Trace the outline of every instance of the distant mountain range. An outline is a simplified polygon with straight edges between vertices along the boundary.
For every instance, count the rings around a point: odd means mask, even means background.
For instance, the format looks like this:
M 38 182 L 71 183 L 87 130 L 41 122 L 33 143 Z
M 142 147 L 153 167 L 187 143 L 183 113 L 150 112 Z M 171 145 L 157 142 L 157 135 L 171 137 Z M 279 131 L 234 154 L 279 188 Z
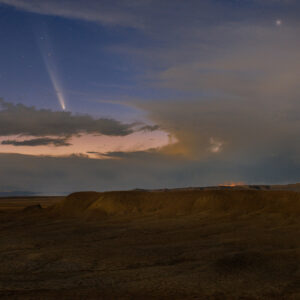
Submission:
M 278 190 L 291 191 L 295 191 L 300 192 L 300 183 L 295 183 L 297 184 L 276 185 L 245 185 L 223 186 L 221 185 L 214 188 L 221 189 L 225 189 L 244 190 Z
M 186 190 L 190 191 L 195 190 L 261 190 L 263 191 L 274 190 L 293 191 L 300 192 L 300 183 L 280 185 L 252 185 L 238 184 L 230 183 L 232 184 L 227 184 L 215 186 L 201 187 L 193 187 L 162 189 L 151 190 L 143 189 L 134 189 L 137 191 L 154 191 L 175 190 Z M 11 191 L 9 192 L 0 192 L 0 198 L 13 197 L 34 197 L 39 195 L 33 192 L 27 191 Z
M 0 192 L 0 197 L 29 197 L 36 196 L 37 194 L 33 192 L 25 191 L 12 191 L 8 192 Z
M 263 190 L 261 191 L 274 190 L 293 191 L 300 192 L 300 183 L 281 185 L 254 185 L 238 184 L 230 183 L 232 184 L 227 184 L 215 186 L 201 187 L 188 187 L 184 188 L 166 189 L 159 189 L 162 190 Z

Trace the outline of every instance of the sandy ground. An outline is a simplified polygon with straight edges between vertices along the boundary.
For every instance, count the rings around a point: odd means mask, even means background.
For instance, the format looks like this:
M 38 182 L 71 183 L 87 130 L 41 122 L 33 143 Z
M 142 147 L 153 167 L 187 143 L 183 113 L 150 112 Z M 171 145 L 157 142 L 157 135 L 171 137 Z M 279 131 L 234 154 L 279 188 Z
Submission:
M 9 197 L 7 198 L 0 198 L 0 211 L 11 211 L 22 210 L 27 207 L 30 206 L 37 205 L 41 205 L 42 208 L 46 208 L 62 200 L 65 197 L 19 197 L 15 198 Z
M 7 299 L 300 299 L 300 221 L 297 215 L 289 215 L 258 210 L 248 213 L 231 212 L 227 210 L 223 212 L 206 211 L 182 215 L 158 216 L 154 214 L 129 216 L 113 216 L 86 218 L 57 216 L 46 209 L 23 212 L 22 207 L 33 204 L 32 199 L 14 199 L 15 209 L 7 209 L 8 205 L 5 201 L 0 202 L 0 299 Z M 42 206 L 46 207 L 60 199 L 47 199 Z

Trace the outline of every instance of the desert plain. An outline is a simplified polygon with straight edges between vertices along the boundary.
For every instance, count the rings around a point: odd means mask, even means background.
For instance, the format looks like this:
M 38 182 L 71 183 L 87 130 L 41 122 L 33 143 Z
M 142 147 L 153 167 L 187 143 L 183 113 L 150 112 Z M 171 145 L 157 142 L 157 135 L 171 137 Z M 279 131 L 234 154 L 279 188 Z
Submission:
M 273 299 L 300 299 L 300 193 L 296 191 L 264 189 L 225 189 L 192 189 L 145 191 L 141 190 L 103 193 L 89 192 L 74 193 L 66 197 L 0 198 L 0 299 Z

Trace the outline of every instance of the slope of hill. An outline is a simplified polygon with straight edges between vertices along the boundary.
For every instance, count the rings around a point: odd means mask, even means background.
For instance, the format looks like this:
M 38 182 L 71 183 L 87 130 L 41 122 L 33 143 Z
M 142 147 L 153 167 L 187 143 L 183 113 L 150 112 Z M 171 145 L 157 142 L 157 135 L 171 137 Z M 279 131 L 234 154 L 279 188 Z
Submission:
M 193 214 L 208 211 L 215 214 L 226 213 L 238 213 L 243 214 L 252 213 L 263 210 L 269 212 L 283 214 L 296 215 L 300 214 L 300 193 L 289 191 L 265 191 L 243 190 L 169 190 L 165 191 L 134 191 L 112 192 L 99 193 L 95 192 L 83 192 L 71 194 L 62 201 L 53 207 L 53 211 L 65 215 L 79 215 L 86 216 L 98 214 L 103 216 L 116 215 L 143 215 L 147 214 L 164 215 L 178 215 Z

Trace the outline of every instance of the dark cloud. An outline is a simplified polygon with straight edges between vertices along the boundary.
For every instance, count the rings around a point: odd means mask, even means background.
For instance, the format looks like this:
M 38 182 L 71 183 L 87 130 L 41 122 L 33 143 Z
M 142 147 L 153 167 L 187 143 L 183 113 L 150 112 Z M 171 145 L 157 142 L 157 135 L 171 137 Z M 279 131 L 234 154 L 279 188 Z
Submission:
M 153 160 L 154 157 L 156 157 L 160 159 L 163 157 L 162 153 L 161 153 L 156 149 L 149 149 L 145 151 L 131 151 L 127 152 L 123 151 L 114 151 L 103 153 L 99 153 L 98 152 L 99 156 L 111 158 L 115 158 L 130 159 L 132 158 L 137 159 L 144 159 L 150 156 Z M 96 152 L 93 153 L 96 154 Z
M 274 157 L 280 157 L 284 161 L 287 154 L 296 164 L 300 159 L 300 142 L 297 136 L 300 129 L 300 121 L 299 117 L 300 110 L 299 99 L 300 95 L 298 82 L 300 66 L 299 41 L 300 27 L 286 25 L 279 29 L 275 24 L 271 23 L 266 26 L 241 24 L 239 28 L 234 25 L 216 28 L 210 33 L 216 43 L 204 44 L 211 51 L 208 56 L 198 51 L 204 40 L 199 40 L 198 47 L 194 48 L 187 44 L 183 48 L 179 46 L 175 51 L 174 60 L 168 62 L 169 66 L 153 75 L 153 82 L 158 86 L 173 90 L 180 91 L 180 96 L 175 99 L 163 99 L 145 102 L 135 101 L 136 105 L 148 112 L 148 116 L 153 122 L 172 135 L 179 142 L 164 149 L 167 153 L 181 153 L 195 160 L 204 161 L 216 157 L 240 162 L 249 160 L 249 156 L 263 165 L 263 159 L 270 159 Z M 159 62 L 162 57 L 162 49 L 159 53 L 153 52 L 151 57 L 156 57 Z M 231 42 L 223 44 L 224 39 Z
M 160 129 L 159 125 L 143 125 L 145 126 L 141 126 L 139 129 L 139 131 L 155 131 Z
M 97 157 L 101 158 L 120 159 L 133 159 L 131 158 L 138 159 L 147 159 L 147 157 L 151 156 L 152 160 L 154 157 L 161 158 L 162 158 L 163 154 L 163 153 L 158 152 L 160 151 L 156 149 L 147 149 L 149 150 L 141 151 L 127 151 L 129 152 L 123 151 L 114 151 L 108 152 L 102 153 L 104 152 L 91 151 L 85 152 L 88 154 L 92 154 Z
M 68 143 L 68 138 L 34 138 L 36 139 L 22 140 L 24 141 L 12 140 L 5 140 L 0 143 L 4 145 L 23 146 L 43 146 L 52 145 L 56 147 L 65 146 L 69 146 L 72 144 Z
M 260 100 L 223 99 L 211 100 L 172 101 L 172 105 L 167 101 L 152 101 L 150 106 L 144 105 L 149 113 L 149 117 L 172 135 L 178 141 L 160 150 L 170 155 L 181 154 L 193 160 L 200 161 L 213 160 L 213 156 L 219 160 L 248 161 L 250 157 L 261 162 L 263 158 L 279 157 L 288 155 L 292 159 L 300 162 L 300 142 L 297 137 L 300 127 L 300 120 L 294 116 L 293 111 L 299 111 L 296 105 L 282 106 L 281 102 L 268 106 L 265 102 Z
M 125 136 L 134 132 L 134 128 L 137 124 L 125 124 L 113 119 L 103 118 L 95 119 L 88 115 L 74 115 L 70 112 L 54 111 L 47 109 L 38 109 L 34 107 L 29 107 L 22 104 L 14 104 L 6 102 L 2 99 L 0 99 L 0 107 L 2 108 L 0 111 L 0 136 L 18 135 L 39 136 L 64 136 L 77 135 L 83 133 L 96 134 L 100 134 L 112 136 Z

